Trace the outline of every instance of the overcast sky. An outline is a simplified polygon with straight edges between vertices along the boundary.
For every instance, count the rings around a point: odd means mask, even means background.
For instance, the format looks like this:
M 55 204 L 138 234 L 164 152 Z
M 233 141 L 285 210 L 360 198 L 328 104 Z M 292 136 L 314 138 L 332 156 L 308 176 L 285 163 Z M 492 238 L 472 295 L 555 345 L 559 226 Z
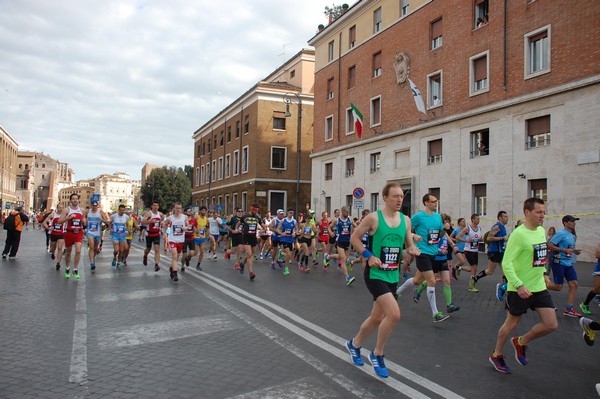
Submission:
M 118 0 L 51 0 L 0 0 L 0 123 L 19 143 L 19 149 L 44 152 L 73 167 L 76 179 L 93 178 L 102 173 L 127 172 L 135 179 L 140 179 L 140 170 L 144 163 L 181 166 L 193 163 L 193 132 L 227 105 L 301 49 L 316 32 L 319 24 L 326 23 L 324 8 L 333 2 L 321 0 Z

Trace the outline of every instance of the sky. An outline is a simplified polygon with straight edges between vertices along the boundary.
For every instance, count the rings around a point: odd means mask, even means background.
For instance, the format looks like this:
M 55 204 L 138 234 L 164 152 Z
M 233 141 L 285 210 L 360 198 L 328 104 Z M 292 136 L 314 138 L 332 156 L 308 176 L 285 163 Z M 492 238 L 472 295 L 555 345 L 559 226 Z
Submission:
M 332 1 L 314 0 L 148 0 L 51 0 L 0 0 L 0 124 L 18 141 L 20 150 L 43 152 L 67 164 L 75 171 L 75 180 L 91 178 L 103 173 L 128 172 L 132 179 L 139 179 L 143 164 L 182 166 L 193 163 L 193 133 L 213 116 L 303 48 L 316 33 L 318 24 L 327 24 L 324 9 Z

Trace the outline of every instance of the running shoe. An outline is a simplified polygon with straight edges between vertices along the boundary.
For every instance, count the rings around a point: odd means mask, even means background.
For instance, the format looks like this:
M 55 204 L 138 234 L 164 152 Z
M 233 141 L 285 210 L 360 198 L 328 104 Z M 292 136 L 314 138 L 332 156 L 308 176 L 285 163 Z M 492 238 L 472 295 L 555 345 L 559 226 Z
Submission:
M 55 260 L 55 255 L 53 252 L 51 255 L 51 259 L 54 260 Z
M 236 270 L 239 270 L 239 265 L 237 262 L 234 266 L 235 271 Z
M 353 268 L 353 264 L 351 260 L 349 259 L 346 260 L 346 265 L 348 272 L 352 272 Z
M 90 264 L 90 268 L 92 271 L 96 269 L 95 262 L 91 262 Z
M 230 251 L 228 250 L 225 252 L 224 259 L 230 259 Z
M 579 323 L 583 330 L 583 338 L 585 342 L 588 346 L 593 346 L 594 344 L 595 337 L 596 333 L 596 331 L 592 330 L 590 326 L 592 322 L 592 320 L 588 318 L 583 317 L 579 319 Z
M 213 259 L 215 259 L 216 261 L 217 257 L 216 252 L 213 257 Z
M 190 259 L 188 258 L 186 258 L 185 262 L 185 266 L 189 267 L 190 265 Z
M 458 279 L 458 277 L 456 273 L 456 269 L 455 267 L 451 267 L 451 278 L 455 281 L 459 280 Z
M 288 275 L 290 274 L 288 267 L 285 267 L 284 272 L 283 270 L 283 274 L 287 276 Z
M 300 271 L 304 271 L 305 270 L 304 266 L 300 265 L 299 268 Z
M 325 268 L 327 268 L 329 264 L 330 256 L 327 252 L 326 254 L 325 252 L 324 261 L 323 263 Z
M 250 271 L 249 276 L 250 280 L 254 280 L 256 276 L 255 273 L 251 272 Z
M 347 349 L 351 356 L 351 359 L 354 365 L 359 366 L 359 367 L 364 365 L 364 362 L 361 356 L 360 352 L 361 348 L 358 348 L 353 345 L 352 340 L 348 341 L 346 341 L 345 345 Z
M 403 273 L 402 275 L 402 279 L 405 280 L 407 280 L 409 278 L 409 274 L 407 273 Z
M 583 313 L 583 314 L 590 315 L 592 314 L 590 310 L 589 311 L 589 306 L 584 304 L 585 303 L 582 303 L 579 305 Z
M 60 263 L 57 263 L 56 266 L 56 270 L 60 270 L 61 266 Z
M 441 312 L 439 312 L 434 315 L 433 316 L 433 322 L 436 323 L 442 322 L 446 320 L 450 317 L 449 315 L 445 315 Z
M 497 371 L 504 374 L 509 374 L 511 373 L 511 369 L 506 365 L 504 358 L 502 355 L 496 355 L 493 351 L 489 358 L 490 363 L 492 364 L 496 371 Z
M 415 288 L 413 294 L 413 301 L 416 303 L 418 303 L 420 299 L 421 295 L 421 292 L 419 292 L 418 288 Z
M 196 267 L 197 272 L 198 271 L 202 271 L 201 265 L 199 262 Z
M 314 266 L 318 266 L 319 262 L 315 259 L 312 261 L 312 265 Z
M 245 262 L 244 264 L 243 262 L 239 264 L 239 270 L 240 274 L 243 274 L 244 272 L 245 266 Z
M 498 301 L 504 301 L 504 297 L 506 290 L 506 285 L 504 284 L 499 283 L 497 284 L 496 285 L 496 297 Z
M 146 266 L 147 266 L 147 256 L 144 256 L 143 259 L 143 265 Z
M 185 267 L 183 264 L 180 269 L 182 273 L 185 272 Z
M 276 270 L 275 265 L 275 264 L 272 260 L 271 264 L 271 268 L 272 270 Z
M 277 262 L 278 266 L 280 269 L 284 267 L 284 264 L 283 260 L 278 260 Z
M 120 270 L 124 268 L 122 267 L 124 267 L 122 262 L 117 262 L 116 267 L 116 268 Z
M 458 306 L 454 304 L 451 304 L 447 306 L 447 313 L 452 313 L 460 310 L 460 306 Z
M 66 268 L 68 269 L 65 269 L 65 275 L 64 273 L 65 278 L 69 279 L 70 277 L 70 268 Z
M 512 345 L 515 351 L 515 357 L 518 363 L 524 366 L 528 364 L 528 360 L 526 356 L 526 352 L 527 346 L 519 343 L 519 337 L 513 337 L 511 340 Z
M 372 351 L 369 355 L 369 359 L 376 375 L 382 378 L 386 378 L 389 376 L 389 372 L 385 365 L 384 359 L 384 355 L 378 356 L 374 355 Z
M 178 280 L 178 274 L 176 270 L 175 272 L 174 270 L 172 279 L 174 282 L 178 282 L 179 278 Z
M 600 307 L 600 295 L 596 295 L 594 298 L 594 300 Z
M 305 272 L 310 272 L 311 270 L 311 268 L 307 266 L 306 268 L 305 266 Z
M 125 267 L 129 266 L 127 264 L 127 262 L 125 259 L 123 262 L 123 266 Z
M 10 257 L 7 259 L 11 260 L 15 260 L 19 258 L 16 256 L 9 256 Z
M 114 256 L 111 264 L 113 267 L 117 266 L 117 258 L 115 257 Z
M 79 274 L 78 269 L 74 269 L 73 271 L 73 275 L 76 279 L 80 279 L 80 275 Z
M 355 277 L 350 276 L 346 276 L 346 285 L 349 286 L 355 281 Z
M 462 268 L 461 270 L 461 266 L 458 266 L 454 268 L 457 280 L 460 275 Z
M 2 257 L 3 260 L 6 260 L 7 259 L 7 255 L 5 254 L 3 254 Z
M 563 311 L 563 315 L 565 316 L 572 317 L 582 317 L 582 314 L 581 314 L 575 310 L 571 305 L 570 307 L 568 307 Z
M 155 272 L 158 272 L 160 269 L 159 265 L 156 263 L 155 264 Z

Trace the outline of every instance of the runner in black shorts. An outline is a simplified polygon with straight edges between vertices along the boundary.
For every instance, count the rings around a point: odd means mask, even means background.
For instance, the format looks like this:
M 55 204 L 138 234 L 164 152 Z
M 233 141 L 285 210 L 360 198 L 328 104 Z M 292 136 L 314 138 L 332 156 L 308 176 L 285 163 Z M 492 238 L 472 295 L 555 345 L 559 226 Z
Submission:
M 248 267 L 250 281 L 255 279 L 255 274 L 253 271 L 253 257 L 257 244 L 257 232 L 259 228 L 264 229 L 260 216 L 258 215 L 259 207 L 256 203 L 252 205 L 251 204 L 250 213 L 241 217 L 236 226 L 236 230 L 241 229 L 242 235 L 242 249 L 247 255 L 240 265 L 240 274 L 243 274 L 246 264 Z

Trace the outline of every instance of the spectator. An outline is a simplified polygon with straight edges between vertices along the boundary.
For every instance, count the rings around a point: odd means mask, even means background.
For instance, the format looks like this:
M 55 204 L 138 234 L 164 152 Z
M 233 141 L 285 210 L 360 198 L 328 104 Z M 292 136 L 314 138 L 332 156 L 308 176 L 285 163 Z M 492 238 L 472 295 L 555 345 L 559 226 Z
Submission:
M 2 259 L 5 260 L 8 256 L 11 260 L 15 259 L 18 251 L 23 224 L 28 222 L 29 220 L 28 216 L 24 213 L 22 207 L 18 207 L 9 213 L 9 217 L 14 215 L 14 224 L 10 225 L 5 224 L 5 229 L 7 230 L 7 234 L 5 247 L 2 254 Z

